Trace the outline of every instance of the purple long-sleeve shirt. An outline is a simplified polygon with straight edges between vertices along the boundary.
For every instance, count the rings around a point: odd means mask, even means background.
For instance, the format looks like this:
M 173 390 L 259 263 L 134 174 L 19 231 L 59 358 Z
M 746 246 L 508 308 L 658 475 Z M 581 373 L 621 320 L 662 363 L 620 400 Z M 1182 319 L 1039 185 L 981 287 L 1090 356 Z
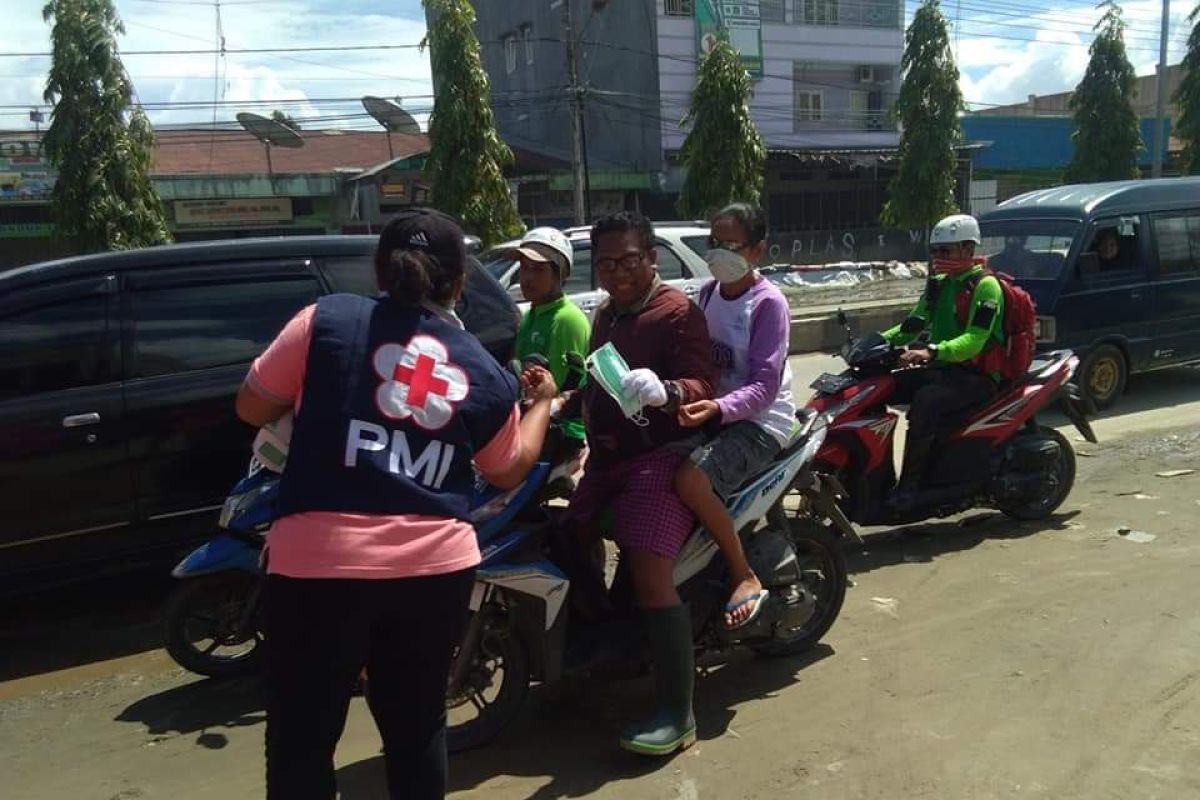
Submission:
M 790 314 L 787 300 L 776 286 L 760 276 L 750 289 L 733 299 L 723 297 L 716 282 L 707 285 L 700 291 L 700 304 L 704 310 L 712 343 L 714 361 L 720 372 L 717 401 L 724 425 L 749 419 L 761 426 L 784 445 L 789 441 L 794 420 L 795 409 L 791 392 L 791 374 L 787 359 L 789 346 Z

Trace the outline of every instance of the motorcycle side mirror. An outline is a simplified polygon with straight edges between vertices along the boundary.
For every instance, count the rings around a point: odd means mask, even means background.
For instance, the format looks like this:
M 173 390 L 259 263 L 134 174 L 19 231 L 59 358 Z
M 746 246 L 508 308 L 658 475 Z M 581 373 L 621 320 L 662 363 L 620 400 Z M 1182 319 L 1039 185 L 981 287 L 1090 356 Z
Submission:
M 843 309 L 839 307 L 837 310 L 836 317 L 839 325 L 844 329 L 848 343 L 853 345 L 855 338 L 849 324 L 849 319 Z

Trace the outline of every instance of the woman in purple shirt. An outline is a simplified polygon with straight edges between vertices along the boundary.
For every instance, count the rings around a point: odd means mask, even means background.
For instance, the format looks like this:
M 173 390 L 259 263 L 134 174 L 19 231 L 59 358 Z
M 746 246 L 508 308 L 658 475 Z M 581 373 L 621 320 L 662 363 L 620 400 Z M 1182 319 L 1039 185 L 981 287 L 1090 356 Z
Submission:
M 765 218 L 760 208 L 738 202 L 725 208 L 713 218 L 706 260 L 715 279 L 701 289 L 698 299 L 706 318 L 720 380 L 716 400 L 703 400 L 681 406 L 678 413 L 680 424 L 690 427 L 720 423 L 718 434 L 693 452 L 676 474 L 676 490 L 684 503 L 696 516 L 718 543 L 729 570 L 732 587 L 726 610 L 726 625 L 733 630 L 754 620 L 767 594 L 750 566 L 723 499 L 764 468 L 791 440 L 795 416 L 788 356 L 790 327 L 789 306 L 781 291 L 753 269 L 767 249 Z

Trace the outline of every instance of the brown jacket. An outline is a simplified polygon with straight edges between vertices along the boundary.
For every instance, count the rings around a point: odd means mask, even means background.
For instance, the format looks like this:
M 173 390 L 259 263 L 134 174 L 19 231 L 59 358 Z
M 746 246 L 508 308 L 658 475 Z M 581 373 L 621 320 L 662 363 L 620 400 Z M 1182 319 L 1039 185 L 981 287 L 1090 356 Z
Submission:
M 640 308 L 628 313 L 617 313 L 610 300 L 599 308 L 593 322 L 589 351 L 594 351 L 611 340 L 631 369 L 650 368 L 664 381 L 674 381 L 680 386 L 683 403 L 712 398 L 718 379 L 718 370 L 713 362 L 706 320 L 703 312 L 680 291 L 660 282 Z M 590 450 L 589 461 L 603 468 L 690 436 L 697 431 L 679 426 L 676 414 L 652 408 L 643 409 L 649 425 L 641 428 L 625 417 L 616 401 L 591 380 L 583 389 L 583 414 Z

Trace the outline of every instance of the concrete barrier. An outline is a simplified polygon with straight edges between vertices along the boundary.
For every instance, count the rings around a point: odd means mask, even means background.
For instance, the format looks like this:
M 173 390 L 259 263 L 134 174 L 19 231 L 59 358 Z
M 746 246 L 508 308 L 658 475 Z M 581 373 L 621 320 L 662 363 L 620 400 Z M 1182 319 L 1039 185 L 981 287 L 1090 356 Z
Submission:
M 846 340 L 846 333 L 837 320 L 837 305 L 810 309 L 793 309 L 791 324 L 789 353 L 793 355 L 814 352 L 837 352 Z M 874 330 L 881 330 L 891 327 L 904 319 L 915 304 L 914 297 L 902 300 L 882 301 L 871 303 L 848 304 L 841 307 L 849 318 L 851 330 L 857 335 Z

